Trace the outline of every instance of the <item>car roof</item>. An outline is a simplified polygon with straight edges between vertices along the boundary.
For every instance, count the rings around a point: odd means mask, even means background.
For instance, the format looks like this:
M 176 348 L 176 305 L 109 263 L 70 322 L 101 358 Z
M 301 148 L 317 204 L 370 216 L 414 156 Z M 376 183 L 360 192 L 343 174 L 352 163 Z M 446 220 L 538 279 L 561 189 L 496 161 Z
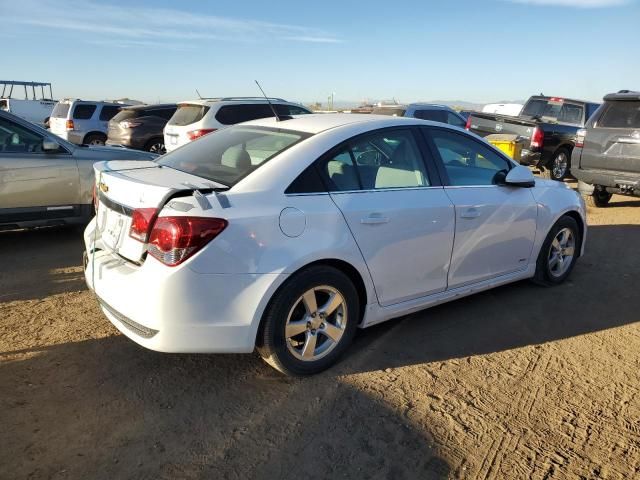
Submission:
M 178 105 L 191 104 L 209 106 L 220 103 L 227 102 L 233 104 L 233 103 L 242 104 L 265 104 L 269 102 L 263 97 L 222 97 L 218 98 L 204 98 L 192 100 L 189 100 L 178 102 Z M 270 96 L 269 101 L 279 103 L 295 104 L 296 103 L 279 98 L 271 98 Z
M 640 100 L 640 92 L 636 91 L 622 90 L 621 91 L 614 93 L 609 94 L 604 97 L 604 101 L 636 101 Z
M 370 114 L 368 115 L 363 115 L 347 113 L 328 113 L 326 114 L 310 114 L 294 116 L 290 119 L 279 121 L 273 117 L 264 118 L 247 122 L 240 125 L 249 125 L 283 129 L 315 134 L 338 127 L 375 122 L 380 123 L 375 127 L 380 128 L 387 126 L 429 124 L 437 126 L 441 126 L 444 124 L 412 118 Z
M 122 110 L 149 110 L 154 109 L 173 108 L 178 106 L 174 103 L 166 103 L 164 104 L 148 104 L 128 106 L 124 106 Z

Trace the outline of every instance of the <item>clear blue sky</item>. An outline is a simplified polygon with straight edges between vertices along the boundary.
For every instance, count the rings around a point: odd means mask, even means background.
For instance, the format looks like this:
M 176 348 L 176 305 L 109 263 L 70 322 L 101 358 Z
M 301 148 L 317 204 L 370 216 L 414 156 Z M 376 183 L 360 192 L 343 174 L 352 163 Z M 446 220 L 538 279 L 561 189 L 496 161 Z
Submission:
M 466 100 L 480 103 L 510 99 L 524 99 L 534 92 L 599 100 L 606 93 L 624 88 L 640 89 L 640 0 L 390 0 L 308 2 L 303 0 L 258 1 L 224 0 L 205 2 L 93 0 L 0 0 L 0 42 L 4 44 L 0 77 L 17 80 L 52 81 L 56 97 L 108 98 L 127 97 L 150 101 L 176 101 L 195 97 L 195 87 L 205 96 L 258 94 L 252 80 L 258 78 L 269 95 L 301 101 L 325 101 L 332 91 L 341 100 L 381 99 L 418 100 Z

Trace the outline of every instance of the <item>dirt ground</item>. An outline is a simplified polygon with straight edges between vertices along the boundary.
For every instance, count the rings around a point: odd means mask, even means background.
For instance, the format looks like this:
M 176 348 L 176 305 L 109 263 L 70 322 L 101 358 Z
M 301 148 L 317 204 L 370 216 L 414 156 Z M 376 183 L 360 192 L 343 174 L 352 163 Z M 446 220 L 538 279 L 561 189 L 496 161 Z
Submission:
M 107 321 L 83 283 L 81 263 L 82 244 L 78 231 L 60 230 L 0 234 L 0 478 L 109 479 L 140 478 L 285 479 L 289 478 L 410 479 L 464 478 L 581 479 L 640 478 L 640 200 L 616 197 L 610 208 L 591 212 L 587 255 L 580 260 L 569 282 L 558 288 L 542 288 L 523 281 L 362 331 L 344 361 L 326 373 L 307 379 L 286 379 L 253 355 L 165 355 L 145 350 L 120 335 Z

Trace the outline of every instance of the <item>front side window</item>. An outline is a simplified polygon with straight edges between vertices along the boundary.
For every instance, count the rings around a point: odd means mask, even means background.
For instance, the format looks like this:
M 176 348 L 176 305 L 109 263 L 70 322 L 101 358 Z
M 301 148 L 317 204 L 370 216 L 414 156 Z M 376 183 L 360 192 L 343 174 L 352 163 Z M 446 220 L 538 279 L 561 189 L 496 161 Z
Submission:
M 8 120 L 0 118 L 0 153 L 42 153 L 42 147 L 43 137 L 34 132 L 23 127 Z
M 308 136 L 304 133 L 286 130 L 257 127 L 234 126 L 217 131 L 205 136 L 161 157 L 158 163 L 172 168 L 199 176 L 230 187 L 247 175 L 269 160 Z
M 96 105 L 84 104 L 77 104 L 74 109 L 73 116 L 74 119 L 90 119 L 93 115 L 96 109 Z
M 640 101 L 619 101 L 617 102 L 611 102 L 606 108 L 604 113 L 598 122 L 598 127 L 607 128 L 627 128 L 636 129 L 640 128 Z
M 510 170 L 510 163 L 488 147 L 473 139 L 463 134 L 438 129 L 434 129 L 429 131 L 441 158 L 449 178 L 450 186 L 469 186 L 492 185 L 499 183 L 500 178 Z
M 320 171 L 324 176 L 331 191 L 373 190 L 380 189 L 425 187 L 430 185 L 424 162 L 420 151 L 412 132 L 408 130 L 382 130 L 377 132 L 360 136 L 346 143 L 343 148 L 320 163 Z

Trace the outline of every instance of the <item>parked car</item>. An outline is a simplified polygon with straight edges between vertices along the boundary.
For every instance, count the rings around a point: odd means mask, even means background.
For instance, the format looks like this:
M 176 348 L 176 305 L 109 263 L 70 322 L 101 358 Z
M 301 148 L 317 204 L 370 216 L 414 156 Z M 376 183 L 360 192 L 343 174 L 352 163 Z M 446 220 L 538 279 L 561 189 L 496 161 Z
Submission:
M 106 145 L 120 145 L 130 148 L 148 151 L 158 154 L 165 154 L 163 130 L 168 121 L 176 111 L 177 104 L 158 104 L 156 105 L 145 105 L 124 107 L 109 121 Z
M 0 112 L 0 230 L 55 225 L 87 223 L 92 214 L 93 162 L 119 158 L 135 160 L 156 158 L 153 154 L 109 147 L 80 147 L 72 144 L 47 131 L 16 116 L 5 112 Z
M 604 102 L 588 122 L 584 129 L 578 131 L 576 145 L 572 157 L 572 172 L 579 181 L 578 187 L 589 205 L 602 208 L 608 204 L 613 194 L 640 196 L 640 92 L 624 90 L 604 96 Z
M 261 118 L 272 117 L 273 113 L 267 100 L 262 97 L 228 97 L 222 98 L 204 99 L 189 101 L 179 103 L 176 112 L 164 128 L 165 148 L 169 152 L 202 136 L 222 128 L 226 126 Z M 313 113 L 301 105 L 277 98 L 269 99 L 280 116 L 289 116 Z
M 315 373 L 329 366 L 348 348 L 357 327 L 365 327 L 437 304 L 528 277 L 551 286 L 565 281 L 584 248 L 586 229 L 584 204 L 579 194 L 561 183 L 535 178 L 529 168 L 520 166 L 474 135 L 442 123 L 370 115 L 328 114 L 308 115 L 280 122 L 270 118 L 228 127 L 147 163 L 107 162 L 95 165 L 99 200 L 97 215 L 85 229 L 87 283 L 97 296 L 106 316 L 122 333 L 146 348 L 166 352 L 250 352 L 256 347 L 266 361 L 283 372 L 298 375 Z
M 410 117 L 444 123 L 464 128 L 466 124 L 466 118 L 448 106 L 422 103 L 415 103 L 407 105 L 390 105 L 377 107 L 373 109 L 372 114 L 397 116 L 402 117 Z
M 535 167 L 540 170 L 543 177 L 555 180 L 562 180 L 570 175 L 570 159 L 575 143 L 576 134 L 596 110 L 600 104 L 585 101 L 543 96 L 531 96 L 517 117 L 498 114 L 475 112 L 468 117 L 466 129 L 483 137 L 493 134 L 513 134 L 526 142 L 518 160 L 521 164 Z
M 2 89 L 0 96 L 0 110 L 11 113 L 40 126 L 47 126 L 52 111 L 56 103 L 52 98 L 51 83 L 0 80 L 0 86 Z M 14 93 L 20 92 L 24 88 L 24 98 L 17 98 L 13 97 Z M 45 97 L 46 88 L 48 88 L 49 97 Z
M 57 103 L 53 110 L 49 123 L 50 131 L 62 138 L 77 145 L 104 145 L 107 139 L 108 123 L 126 104 L 95 101 L 89 101 L 74 99 L 66 99 Z

